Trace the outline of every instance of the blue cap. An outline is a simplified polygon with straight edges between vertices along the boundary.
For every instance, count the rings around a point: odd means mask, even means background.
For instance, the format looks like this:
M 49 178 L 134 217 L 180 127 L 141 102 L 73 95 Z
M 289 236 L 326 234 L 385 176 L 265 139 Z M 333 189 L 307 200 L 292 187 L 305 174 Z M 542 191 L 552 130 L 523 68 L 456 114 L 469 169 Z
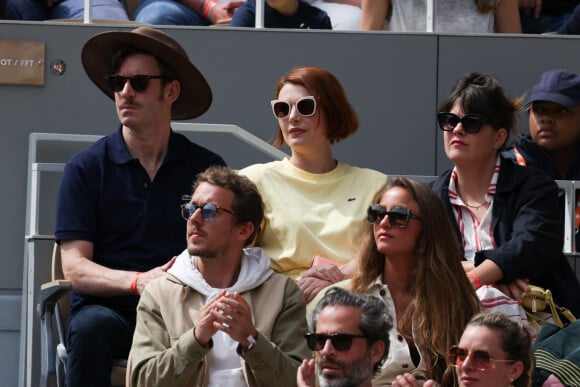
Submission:
M 552 70 L 542 73 L 539 80 L 533 87 L 530 95 L 527 104 L 537 101 L 546 101 L 553 102 L 571 108 L 580 105 L 580 75 L 564 70 Z

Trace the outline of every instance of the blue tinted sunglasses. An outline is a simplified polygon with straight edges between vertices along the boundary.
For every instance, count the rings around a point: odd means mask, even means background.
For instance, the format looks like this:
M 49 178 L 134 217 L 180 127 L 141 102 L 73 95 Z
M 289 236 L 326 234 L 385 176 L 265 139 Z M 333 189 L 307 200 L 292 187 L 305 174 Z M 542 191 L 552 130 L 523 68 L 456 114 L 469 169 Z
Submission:
M 182 205 L 181 206 L 181 214 L 184 220 L 189 220 L 193 216 L 197 209 L 201 209 L 202 214 L 202 218 L 207 221 L 213 219 L 217 214 L 220 210 L 233 215 L 233 211 L 223 208 L 215 204 L 209 203 L 204 204 L 200 205 L 193 203 L 187 203 Z

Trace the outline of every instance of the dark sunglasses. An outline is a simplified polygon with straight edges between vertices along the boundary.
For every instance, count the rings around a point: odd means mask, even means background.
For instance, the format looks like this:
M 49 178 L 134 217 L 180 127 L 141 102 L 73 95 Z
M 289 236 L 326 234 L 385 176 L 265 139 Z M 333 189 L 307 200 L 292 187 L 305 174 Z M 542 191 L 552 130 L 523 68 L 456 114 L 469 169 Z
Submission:
M 412 219 L 421 220 L 421 218 L 413 213 L 410 209 L 398 206 L 393 208 L 388 212 L 385 207 L 379 204 L 374 204 L 369 206 L 367 210 L 367 219 L 369 223 L 374 224 L 379 224 L 383 220 L 385 216 L 388 216 L 391 224 L 396 227 L 404 228 Z
M 109 82 L 110 89 L 114 92 L 118 92 L 122 91 L 127 81 L 129 81 L 132 89 L 136 92 L 142 92 L 146 91 L 149 85 L 151 79 L 170 79 L 164 76 L 144 75 L 140 74 L 132 77 L 128 77 L 120 75 L 109 75 L 104 78 Z
M 343 333 L 335 333 L 331 335 L 311 333 L 304 334 L 309 349 L 313 351 L 318 351 L 323 349 L 327 340 L 331 339 L 330 340 L 334 348 L 338 351 L 346 351 L 350 349 L 352 345 L 352 340 L 356 338 L 367 338 L 363 335 L 358 335 Z
M 221 207 L 215 204 L 207 203 L 203 205 L 199 205 L 192 203 L 187 203 L 182 205 L 181 206 L 181 214 L 184 220 L 188 220 L 192 217 L 198 208 L 202 210 L 202 218 L 207 221 L 213 219 L 217 214 L 219 210 L 232 214 L 232 211 Z
M 488 123 L 486 118 L 480 115 L 476 114 L 466 114 L 461 118 L 455 114 L 451 113 L 439 112 L 437 116 L 439 126 L 441 130 L 446 131 L 453 131 L 459 123 L 461 123 L 465 132 L 472 134 L 478 133 L 484 124 Z
M 462 365 L 466 359 L 466 358 L 471 357 L 471 361 L 474 368 L 479 371 L 483 371 L 487 370 L 490 366 L 490 362 L 503 362 L 514 363 L 516 360 L 502 360 L 492 359 L 489 353 L 486 351 L 481 350 L 469 351 L 463 348 L 457 346 L 453 346 L 450 350 L 448 356 L 448 360 L 451 365 L 457 367 Z
M 307 96 L 299 99 L 295 103 L 297 111 L 301 116 L 306 117 L 314 115 L 316 111 L 316 100 L 314 96 Z M 289 102 L 281 100 L 272 100 L 271 104 L 274 116 L 279 119 L 287 118 L 289 116 L 292 106 Z

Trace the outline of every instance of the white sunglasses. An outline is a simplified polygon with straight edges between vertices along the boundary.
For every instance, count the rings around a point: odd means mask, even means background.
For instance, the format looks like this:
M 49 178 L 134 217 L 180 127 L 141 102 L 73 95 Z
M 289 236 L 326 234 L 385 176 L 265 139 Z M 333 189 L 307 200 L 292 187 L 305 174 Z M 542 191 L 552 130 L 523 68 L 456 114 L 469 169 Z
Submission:
M 298 114 L 304 117 L 308 117 L 315 114 L 317 105 L 316 100 L 314 96 L 306 96 L 297 100 L 295 104 Z M 280 100 L 272 100 L 271 103 L 272 109 L 274 116 L 278 119 L 283 119 L 288 117 L 290 113 L 293 105 L 286 101 Z

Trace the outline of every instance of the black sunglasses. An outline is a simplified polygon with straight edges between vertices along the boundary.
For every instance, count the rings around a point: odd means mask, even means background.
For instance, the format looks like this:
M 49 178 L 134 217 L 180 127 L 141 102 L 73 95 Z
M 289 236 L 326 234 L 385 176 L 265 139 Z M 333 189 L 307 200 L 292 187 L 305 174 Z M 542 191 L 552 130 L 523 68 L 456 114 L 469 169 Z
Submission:
M 383 220 L 385 216 L 388 216 L 391 224 L 396 227 L 404 228 L 412 219 L 421 220 L 421 218 L 413 213 L 410 209 L 403 207 L 398 206 L 393 208 L 388 212 L 385 207 L 379 204 L 374 204 L 369 206 L 367 210 L 367 219 L 369 223 L 374 224 L 379 224 Z
M 316 111 L 316 100 L 314 96 L 306 96 L 299 99 L 295 103 L 297 111 L 301 116 L 306 117 L 314 115 Z M 288 117 L 290 113 L 292 105 L 289 102 L 281 100 L 272 100 L 271 103 L 273 113 L 276 118 L 281 119 Z
M 198 208 L 202 210 L 202 218 L 207 221 L 213 219 L 217 214 L 219 210 L 226 212 L 233 215 L 233 211 L 223 208 L 215 204 L 207 203 L 202 205 L 198 205 L 194 203 L 187 203 L 181 205 L 181 214 L 184 220 L 188 220 L 192 217 Z
M 472 134 L 478 133 L 481 129 L 488 121 L 485 117 L 477 114 L 466 114 L 461 118 L 455 114 L 443 112 L 439 112 L 437 116 L 439 126 L 441 130 L 446 131 L 453 131 L 459 123 L 461 123 L 465 132 Z
M 449 363 L 453 366 L 457 367 L 462 365 L 466 358 L 471 357 L 471 361 L 474 368 L 479 371 L 483 371 L 487 370 L 490 366 L 490 362 L 505 362 L 514 363 L 516 360 L 502 360 L 492 359 L 488 351 L 481 350 L 469 351 L 463 348 L 457 346 L 453 346 L 450 350 L 448 357 Z
M 325 345 L 326 341 L 330 339 L 333 346 L 337 351 L 346 351 L 350 349 L 352 345 L 352 340 L 356 338 L 367 338 L 363 335 L 358 335 L 343 333 L 335 333 L 330 335 L 313 333 L 308 333 L 304 335 L 307 342 L 309 349 L 313 351 L 318 351 L 323 349 Z
M 149 85 L 151 79 L 170 79 L 164 76 L 146 75 L 139 74 L 132 77 L 128 77 L 120 75 L 108 75 L 104 78 L 109 82 L 110 89 L 114 92 L 118 92 L 122 91 L 127 81 L 129 81 L 132 89 L 136 92 L 142 92 L 146 91 Z

